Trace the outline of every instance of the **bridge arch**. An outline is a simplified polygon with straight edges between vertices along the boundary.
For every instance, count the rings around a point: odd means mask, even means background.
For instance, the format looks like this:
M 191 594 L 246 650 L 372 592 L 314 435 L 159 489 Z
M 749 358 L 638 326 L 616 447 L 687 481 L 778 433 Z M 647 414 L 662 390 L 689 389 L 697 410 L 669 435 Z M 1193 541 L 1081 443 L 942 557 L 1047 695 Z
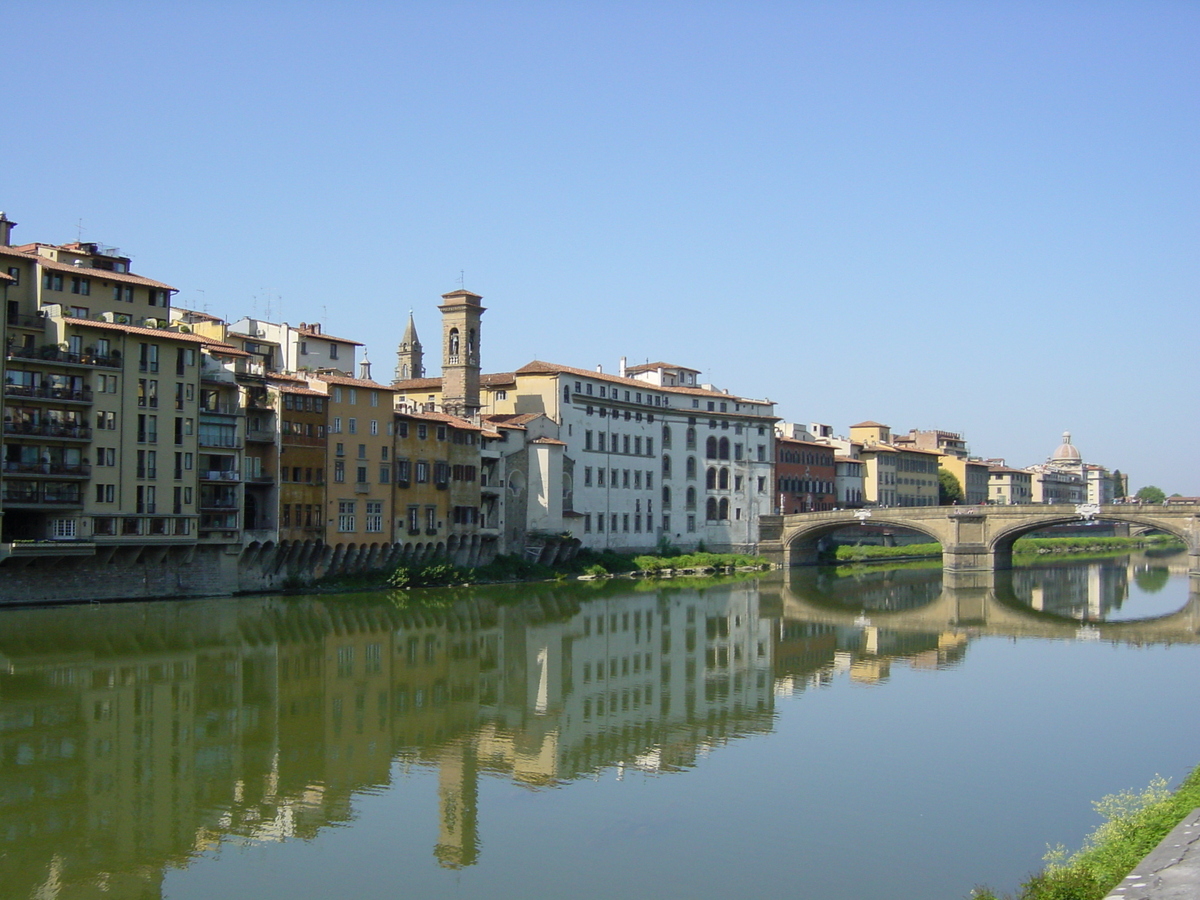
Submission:
M 1031 522 L 1005 523 L 991 535 L 990 549 L 996 560 L 996 568 L 1010 568 L 1014 543 L 1023 536 L 1060 525 L 1079 525 L 1082 517 L 1077 513 L 1071 515 L 1050 515 Z M 1192 556 L 1200 553 L 1194 527 L 1190 528 L 1184 519 L 1163 519 L 1144 514 L 1127 514 L 1105 511 L 1094 516 L 1095 521 L 1128 524 L 1167 532 L 1181 539 Z
M 821 553 L 825 548 L 825 539 L 839 531 L 858 526 L 864 522 L 852 516 L 841 516 L 834 520 L 817 520 L 792 530 L 785 537 L 783 546 L 785 565 L 791 566 L 816 564 Z M 924 521 L 910 521 L 901 517 L 891 518 L 882 514 L 875 514 L 864 521 L 873 526 L 881 526 L 898 528 L 919 533 L 944 546 L 944 535 Z
M 1190 573 L 1200 578 L 1200 512 L 1197 508 L 1153 507 L 1118 504 L 1103 507 L 1064 505 L 1047 506 L 1032 505 L 874 508 L 867 510 L 839 510 L 762 517 L 760 551 L 790 566 L 817 564 L 821 540 L 839 529 L 864 523 L 908 529 L 923 534 L 941 545 L 943 567 L 949 571 L 969 572 L 1011 568 L 1013 543 L 1024 534 L 1063 524 L 1076 524 L 1093 519 L 1158 529 L 1179 537 L 1188 549 Z

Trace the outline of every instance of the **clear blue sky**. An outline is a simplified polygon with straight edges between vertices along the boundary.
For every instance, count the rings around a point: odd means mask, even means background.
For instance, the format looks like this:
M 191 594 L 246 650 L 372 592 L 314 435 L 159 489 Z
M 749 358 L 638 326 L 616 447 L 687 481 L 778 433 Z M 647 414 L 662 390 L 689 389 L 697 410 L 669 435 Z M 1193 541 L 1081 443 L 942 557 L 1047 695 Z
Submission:
M 1044 460 L 1068 428 L 1086 459 L 1131 473 L 1133 483 L 1200 496 L 1200 304 L 1197 299 L 1200 132 L 1200 4 L 1180 2 L 764 2 L 84 3 L 10 1 L 4 5 L 6 124 L 0 139 L 0 207 L 20 223 L 15 241 L 87 239 L 120 246 L 140 272 L 180 288 L 176 303 L 225 316 L 323 322 L 327 331 L 367 342 L 377 378 L 389 380 L 408 309 L 416 309 L 418 330 L 436 346 L 438 297 L 460 283 L 485 296 L 484 368 L 506 371 L 536 358 L 614 371 L 620 356 L 688 364 L 732 392 L 776 400 L 782 417 L 845 427 L 862 419 L 963 432 L 975 453 L 1023 466 Z

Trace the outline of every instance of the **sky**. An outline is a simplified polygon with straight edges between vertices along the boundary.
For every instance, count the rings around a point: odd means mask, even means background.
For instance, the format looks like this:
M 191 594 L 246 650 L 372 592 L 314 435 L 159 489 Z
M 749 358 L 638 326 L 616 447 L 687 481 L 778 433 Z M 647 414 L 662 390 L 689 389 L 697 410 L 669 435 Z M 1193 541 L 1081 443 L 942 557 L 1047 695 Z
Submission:
M 535 359 L 615 373 L 621 358 L 686 365 L 735 395 L 772 399 L 784 420 L 829 423 L 839 435 L 860 420 L 962 433 L 974 454 L 1024 466 L 1046 460 L 1067 430 L 1085 458 L 1171 492 L 1200 496 L 1199 142 L 1200 4 L 1185 2 L 622 2 L 107 2 L 5 2 L 7 124 L 0 136 L 0 208 L 18 223 L 13 242 L 101 241 L 132 257 L 134 271 L 178 287 L 174 304 L 226 317 L 321 323 L 328 333 L 365 342 L 377 380 L 388 381 L 410 309 L 436 375 L 440 295 L 463 286 L 484 296 L 483 369 L 507 372 Z

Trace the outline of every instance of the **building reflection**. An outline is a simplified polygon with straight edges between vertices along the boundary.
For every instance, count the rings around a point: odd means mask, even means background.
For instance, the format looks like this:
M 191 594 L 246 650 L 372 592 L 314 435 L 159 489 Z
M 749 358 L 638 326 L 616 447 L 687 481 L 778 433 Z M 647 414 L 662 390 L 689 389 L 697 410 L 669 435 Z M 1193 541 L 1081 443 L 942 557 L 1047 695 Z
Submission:
M 896 666 L 941 670 L 962 661 L 969 639 L 991 627 L 1025 635 L 1060 626 L 1029 610 L 1017 616 L 978 590 L 948 590 L 938 570 L 872 570 L 846 577 L 816 571 L 763 581 L 683 581 L 634 587 L 594 584 L 484 588 L 435 608 L 412 606 L 402 597 L 265 598 L 4 611 L 0 633 L 0 880 L 9 896 L 158 898 L 164 872 L 227 840 L 267 841 L 311 837 L 327 826 L 351 819 L 354 795 L 389 785 L 399 765 L 436 769 L 440 820 L 434 856 L 442 867 L 469 867 L 480 855 L 479 780 L 491 775 L 537 790 L 608 772 L 660 774 L 685 770 L 711 748 L 773 728 L 776 699 L 845 678 L 864 685 L 885 682 Z M 1095 578 L 1082 569 L 1067 585 L 1051 570 L 1013 575 L 1011 594 L 1043 597 L 1042 610 L 1109 609 L 1143 569 Z M 1059 588 L 1076 592 L 1072 600 L 1051 599 Z
M 9 895 L 160 897 L 163 871 L 232 836 L 256 841 L 312 836 L 325 826 L 350 819 L 354 794 L 390 783 L 394 761 L 437 767 L 441 819 L 435 857 L 445 867 L 469 866 L 478 856 L 478 778 L 491 773 L 537 789 L 612 769 L 664 772 L 686 768 L 705 750 L 742 735 L 769 730 L 772 722 L 772 624 L 759 615 L 756 588 L 750 584 L 672 588 L 620 595 L 583 586 L 527 593 L 518 604 L 476 597 L 441 608 L 406 608 L 382 599 L 258 599 L 5 611 L 0 643 L 0 881 Z

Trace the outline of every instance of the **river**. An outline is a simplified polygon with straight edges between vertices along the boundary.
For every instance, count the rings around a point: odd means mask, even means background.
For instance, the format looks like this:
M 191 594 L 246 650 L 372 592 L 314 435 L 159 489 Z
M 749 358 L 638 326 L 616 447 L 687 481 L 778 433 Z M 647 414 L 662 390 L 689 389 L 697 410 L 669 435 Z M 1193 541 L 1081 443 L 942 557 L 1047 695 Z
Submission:
M 1097 562 L 1051 562 L 1000 574 L 991 582 L 951 588 L 936 565 L 780 572 L 729 580 L 544 584 L 366 595 L 243 598 L 0 610 L 0 898 L 397 898 L 838 898 L 842 900 L 961 900 L 978 883 L 1011 892 L 1054 843 L 1074 848 L 1098 821 L 1090 801 L 1163 775 L 1177 783 L 1200 759 L 1200 724 L 1190 692 L 1200 677 L 1200 598 L 1190 592 L 1184 556 L 1134 555 Z

